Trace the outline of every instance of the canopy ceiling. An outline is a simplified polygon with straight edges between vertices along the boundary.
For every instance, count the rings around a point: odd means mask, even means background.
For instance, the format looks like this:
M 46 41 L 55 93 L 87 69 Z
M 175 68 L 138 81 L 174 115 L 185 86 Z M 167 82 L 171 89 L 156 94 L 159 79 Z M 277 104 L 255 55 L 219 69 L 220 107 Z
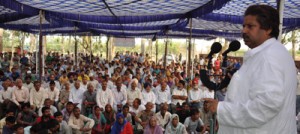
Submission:
M 185 38 L 190 36 L 190 21 L 192 21 L 192 36 L 195 38 L 207 38 L 224 37 L 229 39 L 242 37 L 240 33 L 242 28 L 243 14 L 246 9 L 249 5 L 260 4 L 266 4 L 277 8 L 277 0 L 0 0 L 0 27 L 5 29 L 18 30 L 33 33 L 38 33 L 40 28 L 40 11 L 43 11 L 43 18 L 41 27 L 43 34 L 86 35 L 98 35 L 103 34 L 108 36 L 123 37 L 140 37 L 153 38 L 155 35 L 157 38 L 170 37 L 178 37 Z M 284 7 L 284 19 L 283 28 L 287 31 L 299 28 L 300 24 L 300 0 L 286 0 Z

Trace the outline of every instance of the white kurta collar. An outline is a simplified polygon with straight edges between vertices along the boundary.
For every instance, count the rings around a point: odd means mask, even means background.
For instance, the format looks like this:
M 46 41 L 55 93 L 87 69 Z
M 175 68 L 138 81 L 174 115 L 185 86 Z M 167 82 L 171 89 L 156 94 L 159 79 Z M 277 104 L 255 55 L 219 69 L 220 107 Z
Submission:
M 275 38 L 271 38 L 267 40 L 262 44 L 258 46 L 253 49 L 251 49 L 245 53 L 244 60 L 243 58 L 244 62 L 248 59 L 261 51 L 272 44 L 274 44 L 272 43 L 276 41 L 276 40 Z

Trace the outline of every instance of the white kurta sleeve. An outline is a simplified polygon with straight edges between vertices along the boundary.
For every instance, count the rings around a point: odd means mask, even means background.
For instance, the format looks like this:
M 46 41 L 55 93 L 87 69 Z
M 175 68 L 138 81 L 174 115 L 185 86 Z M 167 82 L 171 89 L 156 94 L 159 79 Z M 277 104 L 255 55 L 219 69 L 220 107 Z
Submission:
M 73 94 L 71 90 L 69 96 L 69 101 L 75 103 L 73 99 Z
M 227 126 L 243 128 L 259 127 L 266 123 L 270 120 L 276 116 L 283 107 L 285 95 L 284 82 L 284 77 L 281 69 L 279 65 L 273 64 L 265 60 L 260 66 L 255 73 L 251 74 L 251 85 L 249 91 L 249 100 L 245 102 L 235 101 L 235 103 L 231 102 L 219 102 L 217 110 L 217 118 L 220 124 Z
M 114 99 L 113 94 L 111 90 L 109 90 L 109 95 L 110 95 L 108 103 L 109 103 L 112 107 L 114 103 Z
M 124 98 L 123 102 L 122 100 L 122 105 L 125 105 L 127 102 L 127 93 L 125 89 L 122 93 Z
M 0 103 L 3 103 L 4 99 L 3 101 L 3 96 L 4 90 L 0 91 Z
M 152 98 L 152 103 L 155 104 L 156 100 L 157 99 L 155 94 L 153 93 L 155 92 L 151 92 Z
M 26 96 L 26 98 L 24 102 L 26 103 L 29 102 L 30 96 L 29 90 L 26 88 L 24 88 Z
M 80 115 L 80 118 L 85 122 L 87 122 L 85 123 L 89 125 L 86 127 L 90 128 L 94 128 L 93 127 L 95 123 L 94 120 L 87 117 L 83 115 Z
M 104 108 L 101 103 L 100 101 L 101 97 L 101 91 L 99 91 L 96 95 L 96 102 L 99 107 L 104 109 Z
M 54 101 L 57 102 L 58 102 L 59 98 L 60 91 L 59 93 L 59 91 L 56 87 L 55 92 L 56 90 L 55 95 Z

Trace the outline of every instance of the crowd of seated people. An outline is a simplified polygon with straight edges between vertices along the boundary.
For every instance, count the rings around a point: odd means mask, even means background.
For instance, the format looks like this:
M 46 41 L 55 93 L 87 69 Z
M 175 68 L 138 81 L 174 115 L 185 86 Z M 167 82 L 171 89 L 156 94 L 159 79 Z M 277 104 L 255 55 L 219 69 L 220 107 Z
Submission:
M 199 76 L 200 70 L 206 63 L 204 58 L 199 58 L 199 61 L 195 61 L 193 68 L 186 69 L 185 63 L 177 63 L 173 62 L 165 68 L 159 64 L 155 64 L 148 55 L 127 52 L 125 53 L 116 53 L 115 57 L 112 61 L 108 61 L 98 56 L 93 56 L 80 54 L 78 58 L 78 62 L 75 66 L 75 60 L 73 54 L 66 55 L 55 53 L 49 53 L 45 58 L 44 74 L 41 79 L 37 73 L 34 57 L 29 55 L 16 55 L 0 54 L 0 133 L 7 134 L 15 133 L 20 134 L 56 133 L 61 134 L 130 134 L 134 133 L 139 134 L 155 134 L 166 133 L 164 134 L 207 133 L 210 129 L 210 121 L 212 114 L 208 112 L 207 107 L 202 98 L 214 98 L 214 90 L 206 88 L 202 83 Z M 223 71 L 219 66 L 220 58 L 218 58 L 212 63 L 217 63 L 212 70 L 217 74 Z M 217 98 L 221 101 L 225 99 L 226 88 L 216 92 Z M 227 64 L 231 67 L 239 67 L 233 59 L 229 59 Z M 187 70 L 194 74 L 192 79 L 187 78 Z M 211 75 L 210 80 L 215 81 L 223 78 L 217 78 Z M 7 59 L 14 59 L 10 61 Z

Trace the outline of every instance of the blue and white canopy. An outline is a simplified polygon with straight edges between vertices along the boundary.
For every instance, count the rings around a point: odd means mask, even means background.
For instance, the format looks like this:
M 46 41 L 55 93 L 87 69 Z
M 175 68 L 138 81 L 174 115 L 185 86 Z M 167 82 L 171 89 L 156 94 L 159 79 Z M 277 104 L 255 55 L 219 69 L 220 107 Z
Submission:
M 165 37 L 178 37 L 185 38 L 190 36 L 190 29 L 189 22 L 192 21 L 192 37 L 197 38 L 213 38 L 218 37 L 233 38 L 237 38 L 241 37 L 241 33 L 243 17 L 243 13 L 249 5 L 260 4 L 265 4 L 270 5 L 276 8 L 278 0 L 0 0 L 0 27 L 7 29 L 16 30 L 33 33 L 38 33 L 41 26 L 42 30 L 42 34 L 72 34 L 70 35 L 81 34 L 97 35 L 104 34 L 109 36 L 124 37 L 142 37 L 151 38 L 155 36 L 158 38 Z M 286 0 L 284 7 L 284 14 L 283 29 L 289 31 L 300 27 L 300 0 Z M 40 11 L 43 12 L 42 22 L 40 27 Z

